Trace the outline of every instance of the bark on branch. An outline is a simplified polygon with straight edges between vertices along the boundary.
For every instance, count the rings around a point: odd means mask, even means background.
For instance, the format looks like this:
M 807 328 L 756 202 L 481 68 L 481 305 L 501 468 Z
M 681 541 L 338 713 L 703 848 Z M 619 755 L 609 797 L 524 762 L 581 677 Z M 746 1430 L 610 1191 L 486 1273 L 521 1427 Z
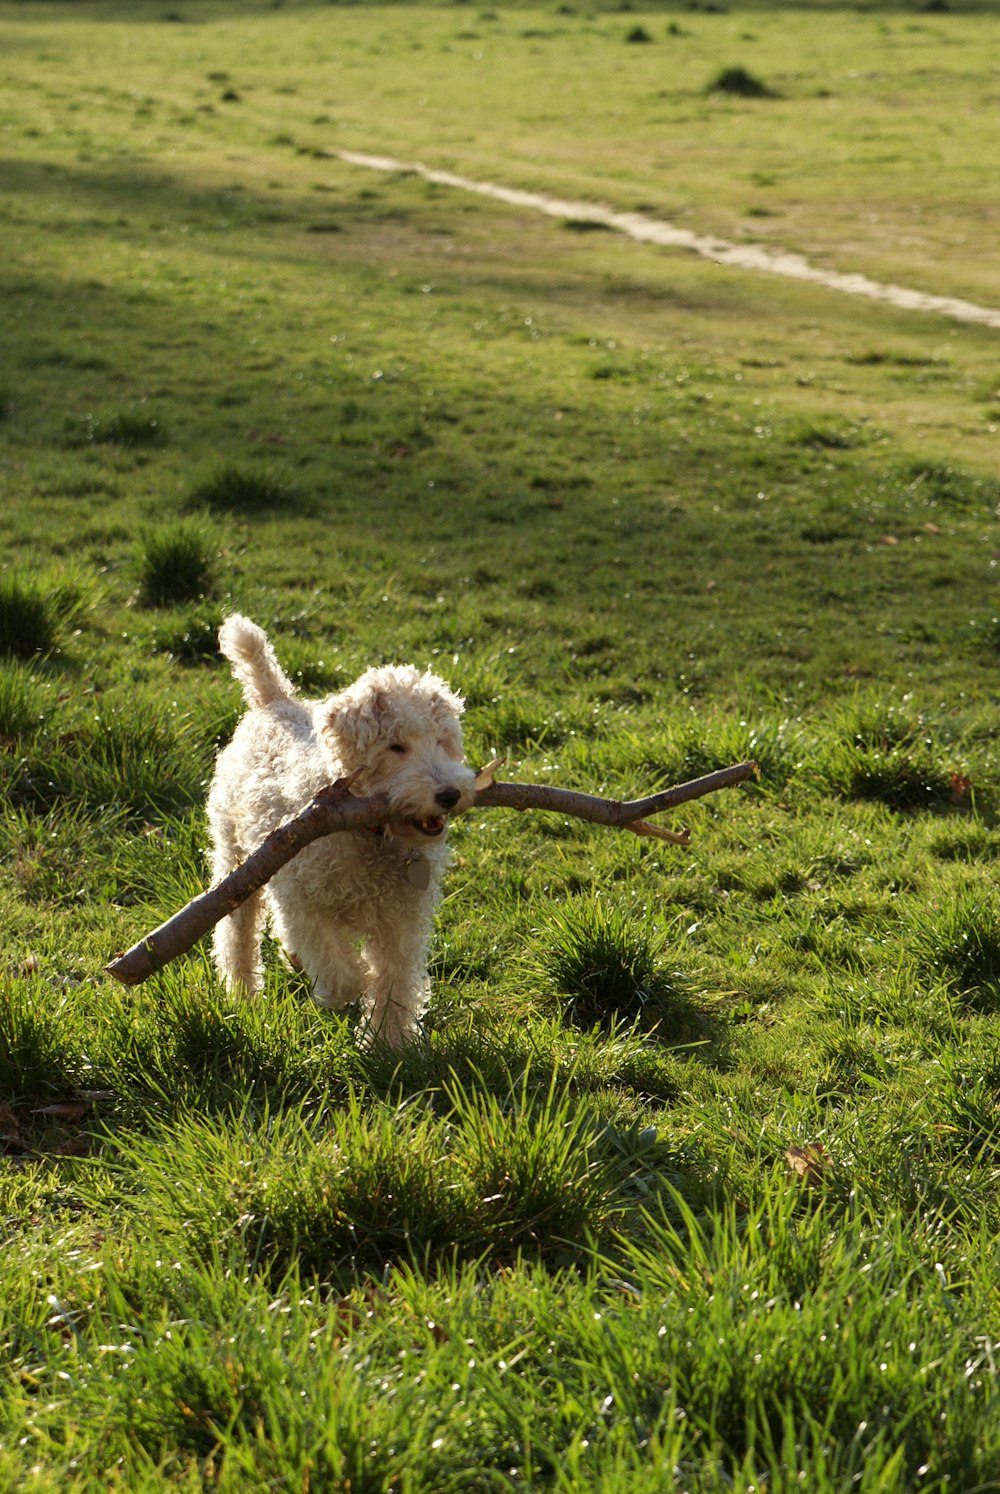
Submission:
M 107 972 L 126 985 L 137 985 L 183 953 L 262 886 L 304 847 L 324 835 L 385 824 L 394 814 L 385 798 L 353 798 L 348 777 L 322 789 L 302 812 L 269 834 L 257 850 L 217 885 L 204 892 L 106 966 Z M 671 832 L 648 823 L 647 817 L 750 779 L 757 764 L 748 760 L 641 799 L 619 801 L 544 785 L 522 785 L 492 780 L 492 764 L 479 775 L 474 808 L 501 808 L 546 810 L 646 836 L 687 843 L 687 832 Z

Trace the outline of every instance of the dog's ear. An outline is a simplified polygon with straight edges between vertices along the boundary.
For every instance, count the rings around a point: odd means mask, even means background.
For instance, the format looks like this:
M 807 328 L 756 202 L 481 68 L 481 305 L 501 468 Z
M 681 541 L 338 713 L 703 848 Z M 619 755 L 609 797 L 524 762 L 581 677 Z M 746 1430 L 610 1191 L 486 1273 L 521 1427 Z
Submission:
M 464 701 L 446 686 L 441 686 L 431 698 L 434 721 L 438 737 L 442 745 L 451 757 L 460 760 L 464 753 L 461 719 L 464 707 Z
M 433 692 L 430 696 L 432 708 L 437 716 L 448 715 L 457 720 L 464 714 L 464 699 L 441 681 L 436 680 Z
M 345 769 L 351 771 L 364 764 L 371 750 L 380 737 L 387 704 L 387 695 L 380 688 L 365 688 L 362 681 L 326 701 L 322 721 L 323 732 L 332 739 L 336 755 Z

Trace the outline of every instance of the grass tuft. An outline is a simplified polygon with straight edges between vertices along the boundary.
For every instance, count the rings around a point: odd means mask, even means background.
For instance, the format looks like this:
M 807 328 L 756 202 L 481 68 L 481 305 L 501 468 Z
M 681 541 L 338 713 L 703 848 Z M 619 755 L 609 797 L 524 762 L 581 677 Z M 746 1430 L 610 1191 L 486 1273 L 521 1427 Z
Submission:
M 996 860 L 1000 855 L 1000 837 L 984 824 L 974 821 L 947 825 L 935 834 L 930 843 L 931 853 L 940 860 L 947 862 L 986 862 Z
M 661 1027 L 669 1038 L 672 1021 L 691 1014 L 691 981 L 684 973 L 667 970 L 663 962 L 665 935 L 648 916 L 636 918 L 600 897 L 580 897 L 563 902 L 550 916 L 537 937 L 533 964 L 547 986 L 565 1000 L 564 1017 L 578 1027 L 642 1024 L 644 1028 Z
M 178 724 L 163 710 L 155 707 L 142 714 L 113 710 L 102 711 L 68 734 L 43 734 L 33 741 L 19 764 L 13 792 L 17 801 L 45 809 L 67 802 L 112 817 L 122 812 L 129 823 L 183 810 L 203 799 L 206 756 L 204 744 L 189 722 Z
M 215 536 L 203 523 L 193 520 L 180 520 L 149 532 L 144 537 L 140 565 L 140 597 L 145 606 L 164 607 L 203 599 L 212 593 L 216 585 L 218 569 L 218 545 Z
M 36 1104 L 69 1094 L 78 1075 L 79 1061 L 74 1054 L 76 1034 L 66 1020 L 63 999 L 42 980 L 24 977 L 0 983 L 0 1098 L 15 1104 Z
M 221 609 L 213 606 L 196 605 L 188 609 L 180 616 L 172 619 L 158 628 L 154 636 L 154 645 L 158 650 L 168 654 L 177 663 L 188 667 L 206 664 L 217 664 L 221 658 L 218 643 L 218 632 L 222 617 Z
M 924 508 L 949 513 L 965 513 L 977 511 L 994 511 L 1000 502 L 1000 480 L 970 471 L 954 463 L 919 461 L 904 466 L 901 476 L 907 493 L 918 500 Z
M 920 965 L 931 975 L 943 978 L 955 991 L 962 1009 L 981 1012 L 1000 1011 L 1000 902 L 995 893 L 961 886 L 949 889 L 932 909 L 924 909 L 908 931 L 910 946 Z
M 809 768 L 828 790 L 847 799 L 879 802 L 900 811 L 946 807 L 954 802 L 956 762 L 936 739 L 929 724 L 904 701 L 896 702 L 861 694 L 839 708 L 833 731 L 825 734 Z
M 959 1052 L 946 1052 L 941 1063 L 943 1081 L 936 1085 L 932 1104 L 934 1117 L 942 1144 L 950 1154 L 960 1154 L 964 1149 L 978 1156 L 987 1150 L 994 1154 L 1000 1134 L 1000 1055 L 993 1040 L 988 1039 Z
M 49 580 L 44 577 L 27 577 L 8 571 L 0 574 L 0 653 L 20 659 L 28 659 L 47 656 L 58 647 L 64 632 L 76 620 L 81 604 L 81 593 L 73 583 L 62 580 Z
M 298 497 L 284 480 L 268 472 L 255 471 L 233 465 L 227 465 L 218 469 L 194 488 L 189 501 L 191 505 L 199 505 L 226 513 L 238 515 L 271 514 L 298 507 Z
M 280 1275 L 294 1263 L 304 1275 L 329 1281 L 358 1266 L 380 1271 L 388 1260 L 440 1266 L 457 1258 L 511 1263 L 526 1253 L 559 1265 L 609 1230 L 621 1207 L 614 1201 L 622 1165 L 601 1124 L 580 1105 L 569 1086 L 554 1080 L 539 1092 L 526 1078 L 497 1097 L 453 1080 L 444 1088 L 448 1114 L 438 1117 L 414 1102 L 374 1104 L 355 1092 L 319 1116 L 299 1105 L 271 1115 L 266 1146 L 253 1144 L 257 1119 L 248 1108 L 210 1121 L 192 1114 L 174 1124 L 171 1140 L 172 1164 L 146 1202 L 166 1218 L 184 1219 L 184 1231 L 198 1252 L 209 1255 L 221 1242 L 238 1241 L 252 1262 Z M 146 1155 L 146 1141 L 123 1141 L 122 1159 L 134 1166 Z
M 92 444 L 117 446 L 129 450 L 137 450 L 162 447 L 166 442 L 166 433 L 158 417 L 130 408 L 103 415 L 88 414 L 71 425 L 71 444 L 82 445 Z
M 718 72 L 705 88 L 707 93 L 718 93 L 746 98 L 775 98 L 779 95 L 754 74 L 742 66 L 726 66 Z
M 227 1094 L 238 1100 L 256 1094 L 291 1103 L 320 1086 L 328 1104 L 336 1096 L 329 1072 L 322 1060 L 304 1068 L 288 1040 L 290 1031 L 306 1026 L 308 1007 L 287 1015 L 288 997 L 273 990 L 267 1010 L 252 1001 L 240 1001 L 217 990 L 210 993 L 175 982 L 169 984 L 158 1018 L 173 1049 L 171 1067 L 184 1074 L 201 1094 Z

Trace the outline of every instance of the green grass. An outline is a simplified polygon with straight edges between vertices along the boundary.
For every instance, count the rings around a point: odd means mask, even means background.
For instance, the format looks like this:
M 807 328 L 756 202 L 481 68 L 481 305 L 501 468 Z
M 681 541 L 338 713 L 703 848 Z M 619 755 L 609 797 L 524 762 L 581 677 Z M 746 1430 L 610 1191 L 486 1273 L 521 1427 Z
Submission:
M 1000 1489 L 997 1274 L 1000 990 L 996 335 L 995 331 L 734 270 L 500 203 L 343 163 L 337 149 L 365 150 L 797 251 L 820 265 L 997 305 L 990 126 L 998 20 L 988 4 L 621 9 L 390 6 L 44 3 L 0 3 L 4 173 L 0 174 L 0 541 L 0 1486 L 88 1494 L 106 1490 L 649 1491 L 911 1494 Z M 461 819 L 433 942 L 428 1031 L 404 1054 L 358 1046 L 354 1016 L 320 1012 L 268 942 L 263 999 L 234 1005 L 200 948 L 133 991 L 113 984 L 104 964 L 204 885 L 205 784 L 242 707 L 215 645 L 219 619 L 237 607 L 262 622 L 304 693 L 334 691 L 383 658 L 432 666 L 465 694 L 470 760 L 505 754 L 507 776 L 629 797 L 753 756 L 759 779 L 684 808 L 691 843 L 672 847 L 553 816 L 487 812 Z M 709 87 L 737 65 L 772 97 Z
M 81 610 L 82 601 L 75 583 L 63 577 L 5 571 L 0 573 L 0 656 L 28 661 L 46 656 L 56 650 Z
M 140 600 L 148 606 L 161 607 L 203 600 L 215 590 L 216 555 L 217 547 L 210 531 L 196 521 L 177 521 L 173 524 L 148 532 L 143 539 L 140 567 Z
M 78 422 L 70 428 L 69 439 L 74 444 L 101 443 L 131 449 L 160 446 L 167 439 L 158 420 L 153 416 L 131 410 L 126 410 L 103 416 L 88 414 L 79 418 Z

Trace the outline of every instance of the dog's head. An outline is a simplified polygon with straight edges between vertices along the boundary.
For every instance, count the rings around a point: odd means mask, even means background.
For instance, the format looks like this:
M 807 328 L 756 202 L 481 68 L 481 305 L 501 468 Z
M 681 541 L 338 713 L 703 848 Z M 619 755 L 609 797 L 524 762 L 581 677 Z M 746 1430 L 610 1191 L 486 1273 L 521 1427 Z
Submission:
M 464 763 L 461 727 L 462 701 L 439 677 L 408 666 L 387 666 L 369 670 L 353 685 L 325 702 L 321 719 L 324 738 L 338 774 L 357 773 L 353 791 L 359 795 L 385 794 L 395 814 L 387 829 L 397 837 L 414 842 L 435 841 L 446 833 L 448 815 L 469 808 L 475 793 L 473 770 Z

